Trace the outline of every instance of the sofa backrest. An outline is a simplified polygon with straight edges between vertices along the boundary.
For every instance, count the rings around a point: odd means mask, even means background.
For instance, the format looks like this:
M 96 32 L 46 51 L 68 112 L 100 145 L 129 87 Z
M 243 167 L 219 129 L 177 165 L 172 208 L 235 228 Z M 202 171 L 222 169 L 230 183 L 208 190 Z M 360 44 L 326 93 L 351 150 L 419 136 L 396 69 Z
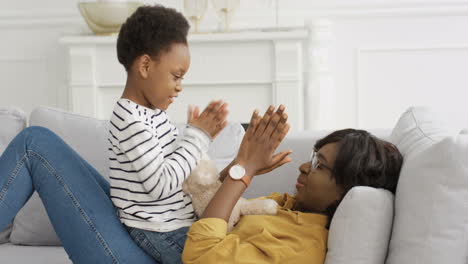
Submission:
M 31 112 L 29 122 L 29 126 L 40 126 L 48 128 L 57 134 L 95 168 L 99 172 L 105 177 L 108 177 L 109 168 L 107 148 L 108 148 L 107 142 L 108 126 L 108 121 L 84 116 L 49 107 L 38 107 Z
M 29 122 L 29 126 L 44 126 L 55 132 L 103 175 L 107 177 L 109 170 L 107 148 L 108 120 L 100 120 L 49 107 L 39 107 L 32 111 Z M 293 161 L 267 174 L 257 177 L 244 194 L 247 199 L 270 194 L 272 192 L 283 192 L 294 193 L 295 180 L 299 174 L 298 167 L 309 158 L 314 142 L 332 132 L 328 130 L 317 131 L 290 132 L 278 148 L 278 151 L 289 149 L 293 150 L 291 156 Z M 216 161 L 218 169 L 223 169 L 236 155 L 241 141 L 245 131 L 239 123 L 230 123 L 211 144 L 208 155 Z M 392 129 L 368 130 L 376 136 L 383 139 L 388 139 Z M 182 134 L 185 124 L 176 124 Z
M 29 126 L 42 126 L 50 129 L 56 133 L 104 176 L 108 177 L 109 172 L 108 157 L 108 141 L 109 121 L 88 117 L 49 107 L 38 107 L 32 111 L 29 122 Z M 209 156 L 214 159 L 218 167 L 223 167 L 229 163 L 237 153 L 241 141 L 245 131 L 239 123 L 230 123 L 213 141 L 208 152 Z M 176 124 L 181 135 L 185 128 L 185 124 Z

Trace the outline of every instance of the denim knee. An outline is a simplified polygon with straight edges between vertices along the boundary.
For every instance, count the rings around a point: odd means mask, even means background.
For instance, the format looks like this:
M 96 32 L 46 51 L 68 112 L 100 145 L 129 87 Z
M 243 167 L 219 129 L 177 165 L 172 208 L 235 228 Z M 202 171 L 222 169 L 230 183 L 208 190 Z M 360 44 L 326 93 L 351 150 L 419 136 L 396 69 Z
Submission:
M 28 137 L 32 136 L 33 137 L 40 136 L 38 135 L 52 136 L 50 135 L 56 136 L 56 134 L 49 129 L 41 126 L 31 126 L 24 129 L 20 132 L 20 134 L 24 134 L 24 136 Z
M 18 137 L 22 139 L 27 144 L 25 145 L 31 146 L 31 142 L 35 142 L 35 145 L 42 144 L 43 144 L 47 145 L 51 143 L 51 139 L 53 141 L 59 139 L 59 136 L 49 129 L 44 127 L 38 126 L 31 126 L 22 130 L 17 136 Z

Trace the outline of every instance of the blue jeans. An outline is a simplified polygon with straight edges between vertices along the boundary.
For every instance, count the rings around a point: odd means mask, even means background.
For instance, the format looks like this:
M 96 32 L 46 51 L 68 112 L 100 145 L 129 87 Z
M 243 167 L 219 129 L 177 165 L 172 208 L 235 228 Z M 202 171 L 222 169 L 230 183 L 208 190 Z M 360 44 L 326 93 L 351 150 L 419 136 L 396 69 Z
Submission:
M 175 264 L 182 263 L 181 257 L 189 227 L 184 227 L 173 231 L 167 232 L 154 232 L 131 227 L 127 227 L 130 234 L 139 246 L 142 248 L 150 255 L 159 263 L 169 264 Z
M 60 239 L 70 259 L 75 263 L 134 263 L 143 264 L 156 262 L 137 245 L 117 216 L 116 211 L 109 197 L 110 188 L 109 184 L 103 177 L 60 138 L 49 130 L 41 127 L 30 127 L 25 129 L 16 136 L 8 146 L 0 158 L 0 231 L 10 223 L 36 189 L 43 202 L 56 232 Z

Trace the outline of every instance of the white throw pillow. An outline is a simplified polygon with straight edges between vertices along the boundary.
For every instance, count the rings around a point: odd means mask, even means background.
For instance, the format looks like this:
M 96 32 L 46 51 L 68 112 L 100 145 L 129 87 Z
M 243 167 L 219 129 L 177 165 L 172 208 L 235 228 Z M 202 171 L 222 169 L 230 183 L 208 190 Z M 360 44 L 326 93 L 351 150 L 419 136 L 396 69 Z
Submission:
M 437 115 L 427 108 L 413 107 L 403 114 L 395 127 L 390 140 L 399 148 L 404 157 L 404 161 L 395 197 L 395 216 L 387 264 L 418 264 L 467 263 L 468 257 L 468 134 L 460 133 L 441 122 Z
M 380 189 L 364 186 L 358 186 L 352 188 L 345 196 L 336 211 L 331 223 L 328 240 L 328 251 L 326 257 L 325 264 L 379 264 L 384 263 L 386 256 L 392 227 L 394 195 L 389 191 L 384 189 Z
M 26 127 L 26 114 L 21 110 L 17 108 L 7 107 L 2 107 L 0 110 L 0 154 L 2 154 L 12 139 L 20 132 Z
M 26 127 L 26 117 L 25 113 L 21 110 L 16 108 L 8 107 L 0 108 L 0 156 L 13 138 L 22 130 Z M 10 224 L 7 228 L 0 232 L 0 244 L 8 242 L 12 227 Z

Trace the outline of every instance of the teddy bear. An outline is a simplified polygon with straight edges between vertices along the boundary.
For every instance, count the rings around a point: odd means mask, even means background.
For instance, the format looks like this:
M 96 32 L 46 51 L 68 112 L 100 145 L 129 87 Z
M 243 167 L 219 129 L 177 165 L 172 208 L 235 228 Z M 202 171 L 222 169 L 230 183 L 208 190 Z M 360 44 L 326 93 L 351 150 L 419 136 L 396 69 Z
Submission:
M 192 205 L 197 216 L 200 217 L 210 201 L 220 187 L 222 183 L 219 178 L 219 173 L 213 160 L 212 160 L 205 154 L 202 158 L 199 164 L 191 173 L 182 184 L 182 188 L 185 193 L 190 195 L 192 199 Z M 260 199 L 248 200 L 241 197 L 233 209 L 228 224 L 228 232 L 231 231 L 239 220 L 241 215 L 259 215 L 263 214 L 268 215 L 276 215 L 278 203 L 271 199 Z

